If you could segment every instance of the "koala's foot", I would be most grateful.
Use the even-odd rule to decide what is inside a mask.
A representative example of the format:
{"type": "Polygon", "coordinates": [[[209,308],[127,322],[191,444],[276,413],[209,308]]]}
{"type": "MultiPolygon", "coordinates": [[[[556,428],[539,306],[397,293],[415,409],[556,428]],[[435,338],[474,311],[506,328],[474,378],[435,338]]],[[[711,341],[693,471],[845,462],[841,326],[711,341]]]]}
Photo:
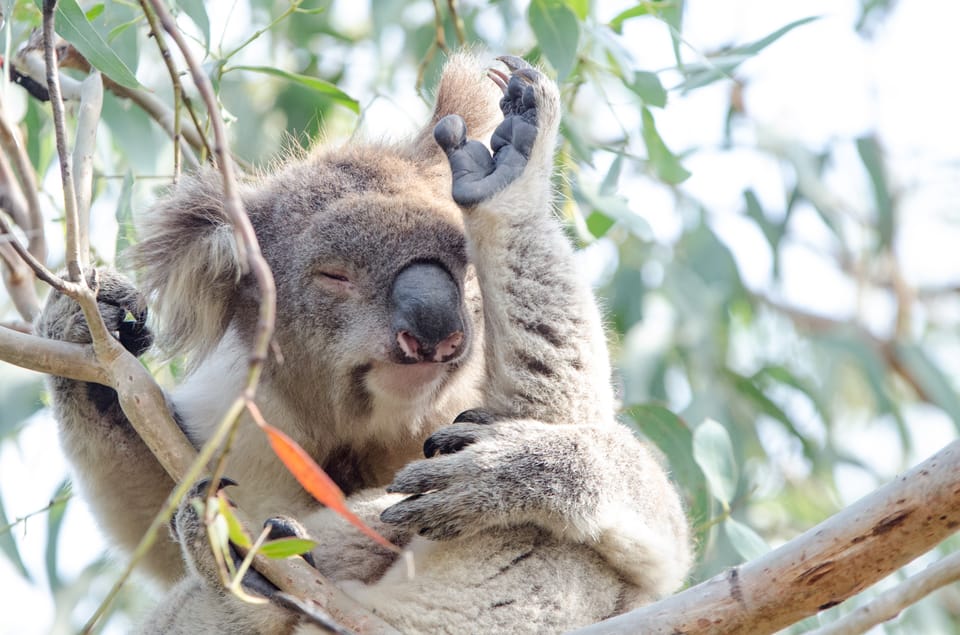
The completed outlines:
{"type": "Polygon", "coordinates": [[[499,58],[513,74],[509,76],[493,68],[488,75],[504,92],[500,105],[505,120],[495,129],[491,139],[492,155],[480,141],[467,141],[465,121],[457,114],[445,116],[434,128],[434,138],[447,155],[453,174],[452,198],[460,205],[470,207],[487,200],[519,178],[526,168],[540,131],[538,114],[545,101],[549,101],[552,109],[555,94],[552,85],[536,70],[519,57],[505,56],[499,58]]]}
{"type": "MultiPolygon", "coordinates": [[[[180,545],[186,564],[212,588],[219,588],[222,584],[218,564],[212,552],[204,523],[194,502],[205,498],[210,486],[210,479],[201,479],[188,493],[171,522],[171,532],[180,545]]],[[[307,532],[300,523],[291,518],[278,516],[268,519],[263,526],[269,528],[268,540],[289,537],[306,538],[307,532]]],[[[243,577],[242,584],[245,590],[272,599],[279,590],[275,585],[254,569],[249,569],[243,577]]],[[[230,553],[234,566],[239,566],[243,559],[238,550],[231,543],[230,553]]],[[[219,483],[218,491],[228,486],[237,484],[231,480],[224,478],[219,483]]],[[[312,556],[305,553],[304,558],[311,566],[315,566],[312,556]]]]}
{"type": "MultiPolygon", "coordinates": [[[[97,300],[100,311],[108,330],[112,332],[126,349],[136,356],[143,354],[153,344],[153,336],[146,324],[148,312],[145,298],[125,276],[109,269],[99,269],[88,272],[88,282],[92,288],[98,288],[97,300]]],[[[79,304],[54,289],[37,323],[36,330],[39,335],[52,339],[84,344],[91,342],[91,335],[79,304]]]]}

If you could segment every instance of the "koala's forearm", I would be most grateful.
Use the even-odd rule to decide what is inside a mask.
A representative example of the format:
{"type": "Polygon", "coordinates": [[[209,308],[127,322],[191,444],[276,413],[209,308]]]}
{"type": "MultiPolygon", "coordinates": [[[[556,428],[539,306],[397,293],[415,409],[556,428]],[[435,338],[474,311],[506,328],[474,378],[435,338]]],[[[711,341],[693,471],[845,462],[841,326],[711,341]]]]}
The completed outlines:
{"type": "MultiPolygon", "coordinates": [[[[61,444],[75,471],[75,477],[100,524],[113,542],[128,553],[136,546],[174,486],[173,482],[133,428],[120,408],[113,390],[100,385],[54,377],[48,382],[59,426],[61,444]]],[[[183,575],[183,567],[179,547],[162,531],[159,539],[143,562],[144,569],[164,584],[171,584],[183,575]]]]}
{"type": "Polygon", "coordinates": [[[486,359],[488,363],[488,407],[501,410],[506,414],[552,422],[598,423],[610,421],[614,409],[609,361],[601,319],[590,287],[576,269],[573,249],[553,213],[551,176],[558,113],[537,113],[543,125],[554,128],[542,131],[533,147],[526,171],[510,186],[465,213],[472,259],[476,266],[484,302],[486,359]]]}

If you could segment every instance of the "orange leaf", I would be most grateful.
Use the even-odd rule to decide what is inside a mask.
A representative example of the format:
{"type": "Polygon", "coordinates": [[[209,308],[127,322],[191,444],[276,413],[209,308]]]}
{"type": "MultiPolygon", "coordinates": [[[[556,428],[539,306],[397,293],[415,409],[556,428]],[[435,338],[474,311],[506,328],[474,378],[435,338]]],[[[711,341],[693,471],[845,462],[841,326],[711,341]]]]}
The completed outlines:
{"type": "Polygon", "coordinates": [[[344,495],[340,489],[315,461],[293,440],[280,430],[268,424],[258,416],[254,416],[258,424],[266,434],[274,452],[300,484],[319,501],[336,512],[373,540],[398,554],[401,550],[366,524],[347,507],[344,495]]]}

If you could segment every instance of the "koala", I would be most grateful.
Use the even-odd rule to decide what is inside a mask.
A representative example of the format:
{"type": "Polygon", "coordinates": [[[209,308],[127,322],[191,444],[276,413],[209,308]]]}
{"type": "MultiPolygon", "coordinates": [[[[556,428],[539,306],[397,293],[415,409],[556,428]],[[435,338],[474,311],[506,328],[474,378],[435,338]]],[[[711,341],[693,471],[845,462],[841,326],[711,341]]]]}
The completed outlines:
{"type": "MultiPolygon", "coordinates": [[[[336,149],[321,148],[242,184],[242,197],[277,286],[276,354],[267,359],[256,401],[267,420],[294,438],[344,490],[354,511],[381,533],[413,554],[415,575],[409,580],[404,564],[311,499],[279,463],[252,422],[241,422],[225,471],[237,484],[228,495],[253,517],[297,518],[290,526],[318,541],[310,561],[354,598],[403,632],[556,632],[587,624],[667,595],[682,584],[691,563],[690,533],[678,495],[652,452],[616,421],[609,360],[600,313],[589,286],[577,273],[572,247],[553,213],[552,171],[560,110],[557,86],[518,57],[500,57],[510,73],[483,69],[471,56],[453,56],[444,69],[432,118],[412,140],[399,144],[354,142],[336,149]]],[[[245,380],[249,342],[257,321],[257,287],[238,257],[217,174],[208,170],[183,181],[144,218],[132,257],[142,291],[114,271],[100,271],[100,310],[127,350],[140,355],[153,344],[146,322],[146,298],[160,316],[158,342],[166,353],[187,356],[190,371],[168,398],[176,419],[193,444],[202,445],[245,380]]],[[[54,377],[49,383],[66,453],[101,524],[121,548],[134,546],[173,485],[131,427],[110,388],[54,377]]],[[[145,626],[149,632],[310,632],[307,621],[277,603],[250,606],[222,591],[197,513],[185,503],[174,518],[174,538],[155,547],[143,565],[172,589],[145,626]]],[[[90,340],[77,305],[53,293],[36,327],[46,337],[82,342],[90,340]]],[[[250,589],[272,596],[268,582],[244,579],[250,589]]]]}

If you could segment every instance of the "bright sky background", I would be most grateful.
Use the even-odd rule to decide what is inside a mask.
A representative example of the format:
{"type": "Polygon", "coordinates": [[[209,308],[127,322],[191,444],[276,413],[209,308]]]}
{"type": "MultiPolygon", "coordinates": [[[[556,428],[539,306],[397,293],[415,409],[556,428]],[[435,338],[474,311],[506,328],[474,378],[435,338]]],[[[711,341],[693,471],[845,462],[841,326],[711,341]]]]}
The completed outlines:
{"type": "MultiPolygon", "coordinates": [[[[684,29],[688,55],[755,40],[798,18],[821,14],[822,20],[802,26],[744,65],[738,75],[748,80],[745,101],[759,129],[738,131],[772,145],[783,139],[799,140],[814,149],[876,129],[890,162],[892,182],[903,189],[899,253],[911,284],[956,284],[960,276],[956,247],[960,243],[958,162],[960,101],[956,65],[960,57],[960,3],[931,0],[903,1],[870,41],[852,31],[859,3],[851,0],[726,0],[689,0],[684,29]]],[[[708,205],[711,224],[732,248],[746,283],[754,289],[769,285],[771,254],[759,231],[741,216],[742,190],[750,185],[768,210],[784,209],[784,185],[775,161],[764,153],[743,151],[734,154],[708,151],[696,154],[685,163],[694,175],[683,187],[708,205]]],[[[785,250],[783,285],[776,291],[784,301],[830,316],[866,315],[879,334],[890,327],[891,304],[882,297],[862,299],[826,260],[804,245],[795,244],[785,250]]],[[[0,456],[0,491],[11,519],[43,507],[67,469],[55,439],[55,424],[46,416],[38,416],[21,432],[19,449],[5,443],[0,456]]],[[[52,610],[44,579],[45,516],[40,515],[15,529],[21,552],[36,580],[36,587],[26,583],[0,558],[0,575],[4,590],[0,634],[49,633],[52,610]]],[[[658,128],[673,151],[718,144],[729,84],[719,83],[684,98],[671,93],[668,109],[656,113],[658,128]]],[[[668,241],[679,235],[680,225],[670,192],[646,179],[622,183],[622,191],[660,239],[668,241]]],[[[76,498],[70,505],[60,547],[60,567],[67,578],[78,572],[103,544],[84,506],[76,498]]],[[[628,21],[624,39],[642,68],[657,70],[674,65],[665,27],[653,20],[628,21]]],[[[855,214],[865,214],[871,194],[854,146],[848,144],[830,175],[830,184],[855,214]]],[[[366,118],[371,135],[395,134],[398,121],[416,122],[424,111],[410,81],[409,93],[373,101],[366,118]]],[[[864,430],[871,430],[867,457],[887,474],[898,445],[880,428],[859,427],[849,444],[862,449],[864,430]]],[[[925,429],[914,457],[917,461],[937,449],[955,432],[941,413],[921,413],[925,429]]],[[[369,81],[377,69],[368,52],[356,51],[356,70],[343,87],[363,104],[371,103],[369,81]]],[[[795,221],[811,245],[823,245],[827,233],[813,212],[800,213],[795,221]]],[[[334,12],[345,22],[361,19],[370,11],[368,3],[351,0],[335,3],[334,12]]],[[[633,3],[599,1],[598,17],[603,22],[633,3]]],[[[846,494],[849,499],[875,486],[852,473],[846,494]]],[[[0,365],[0,384],[16,381],[24,374],[0,365]]],[[[247,22],[242,10],[234,13],[229,29],[240,29],[247,22]]],[[[625,105],[616,112],[626,121],[638,116],[625,105]]],[[[960,372],[957,361],[944,360],[950,370],[960,372]]],[[[230,3],[208,3],[213,11],[230,3]]],[[[95,607],[84,606],[85,616],[95,607]]]]}

